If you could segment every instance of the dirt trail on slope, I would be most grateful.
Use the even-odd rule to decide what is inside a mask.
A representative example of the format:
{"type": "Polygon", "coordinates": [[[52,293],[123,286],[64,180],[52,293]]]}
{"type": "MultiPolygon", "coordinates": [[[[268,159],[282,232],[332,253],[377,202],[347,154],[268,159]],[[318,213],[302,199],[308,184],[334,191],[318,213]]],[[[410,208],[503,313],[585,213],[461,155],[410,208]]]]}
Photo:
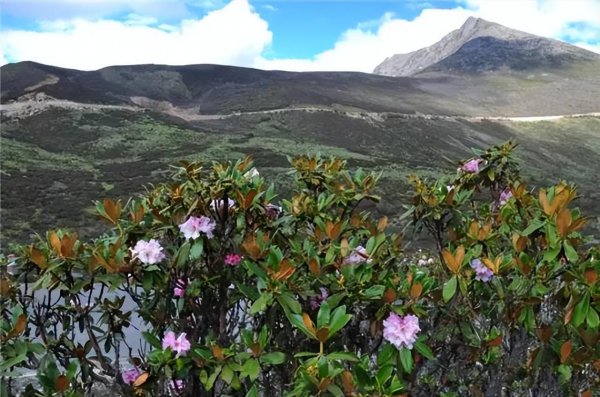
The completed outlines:
{"type": "Polygon", "coordinates": [[[303,106],[265,110],[241,112],[234,112],[227,114],[200,114],[200,107],[186,108],[177,107],[167,101],[159,101],[144,97],[131,97],[132,105],[110,105],[82,103],[54,98],[42,93],[24,95],[15,102],[0,105],[0,112],[7,118],[23,118],[54,108],[69,109],[96,112],[107,110],[123,110],[136,112],[150,110],[168,114],[189,121],[216,120],[238,117],[245,115],[255,115],[278,114],[288,112],[326,112],[346,115],[348,117],[372,121],[384,121],[387,115],[392,115],[410,118],[462,119],[472,121],[482,121],[486,120],[499,121],[527,122],[554,121],[565,118],[584,117],[600,117],[600,112],[573,114],[538,116],[512,117],[506,116],[451,116],[420,114],[409,114],[389,112],[370,112],[346,111],[335,108],[325,107],[303,106]]]}

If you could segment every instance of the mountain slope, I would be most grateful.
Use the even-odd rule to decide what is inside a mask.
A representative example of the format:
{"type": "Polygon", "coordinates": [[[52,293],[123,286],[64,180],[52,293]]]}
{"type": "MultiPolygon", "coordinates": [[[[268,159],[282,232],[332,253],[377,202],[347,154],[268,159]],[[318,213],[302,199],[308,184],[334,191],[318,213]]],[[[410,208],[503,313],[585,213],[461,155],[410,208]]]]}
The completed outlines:
{"type": "Polygon", "coordinates": [[[600,61],[600,55],[556,40],[541,37],[505,27],[479,18],[469,17],[461,28],[450,33],[433,45],[407,54],[397,54],[387,59],[375,68],[374,73],[389,76],[412,76],[427,70],[462,72],[479,72],[503,69],[525,70],[529,69],[566,67],[577,62],[600,61]]]}

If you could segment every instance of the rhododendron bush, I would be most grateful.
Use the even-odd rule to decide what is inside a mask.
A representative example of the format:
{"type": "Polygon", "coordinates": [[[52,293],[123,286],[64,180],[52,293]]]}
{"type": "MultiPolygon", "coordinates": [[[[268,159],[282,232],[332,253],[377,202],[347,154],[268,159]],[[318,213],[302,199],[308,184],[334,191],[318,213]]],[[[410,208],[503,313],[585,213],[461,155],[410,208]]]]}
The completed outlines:
{"type": "Polygon", "coordinates": [[[408,396],[591,395],[600,388],[599,369],[600,253],[581,232],[586,220],[574,206],[575,188],[563,182],[545,189],[525,185],[513,156],[511,142],[492,148],[460,163],[456,175],[438,180],[411,179],[414,186],[413,201],[404,218],[412,218],[410,232],[392,232],[386,217],[377,218],[363,210],[365,202],[378,200],[374,193],[378,176],[361,171],[349,172],[342,160],[303,156],[290,160],[298,186],[289,197],[276,196],[273,186],[267,186],[249,159],[203,168],[197,163],[183,163],[172,180],[124,203],[107,199],[96,204],[97,214],[112,226],[108,232],[90,241],[81,241],[73,231],[55,230],[20,252],[18,277],[2,272],[1,289],[3,308],[1,325],[3,394],[87,396],[103,388],[108,395],[167,396],[408,396]],[[430,256],[407,242],[418,233],[429,235],[430,256]],[[37,372],[36,379],[18,380],[28,370],[37,372]]]}

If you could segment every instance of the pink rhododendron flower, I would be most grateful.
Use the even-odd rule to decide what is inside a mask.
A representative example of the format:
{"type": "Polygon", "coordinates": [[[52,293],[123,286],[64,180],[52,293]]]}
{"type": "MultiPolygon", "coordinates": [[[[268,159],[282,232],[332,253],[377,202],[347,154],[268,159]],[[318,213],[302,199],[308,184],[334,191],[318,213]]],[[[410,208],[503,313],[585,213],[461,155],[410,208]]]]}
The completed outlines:
{"type": "Polygon", "coordinates": [[[478,173],[479,171],[479,165],[482,160],[480,159],[473,159],[465,163],[461,168],[461,170],[468,173],[478,173]]]}
{"type": "Polygon", "coordinates": [[[365,248],[360,244],[358,247],[351,252],[349,256],[344,259],[343,264],[346,265],[350,265],[362,263],[367,262],[365,263],[370,263],[373,261],[369,257],[365,248]]]}
{"type": "Polygon", "coordinates": [[[390,315],[383,323],[384,329],[383,334],[384,338],[394,345],[399,349],[403,346],[407,347],[408,349],[412,349],[413,345],[417,339],[417,335],[420,330],[418,317],[411,315],[407,315],[402,317],[394,313],[390,313],[390,315]]]}
{"type": "Polygon", "coordinates": [[[138,368],[132,368],[122,373],[122,378],[123,382],[129,385],[133,384],[135,381],[140,375],[141,374],[138,368]]]}
{"type": "Polygon", "coordinates": [[[185,289],[187,285],[186,281],[182,279],[178,279],[176,282],[176,285],[173,291],[174,296],[179,298],[184,296],[185,294],[185,289]]]}
{"type": "Polygon", "coordinates": [[[233,266],[237,266],[241,261],[242,257],[238,254],[233,253],[231,254],[227,254],[225,257],[224,261],[226,265],[233,266]]]}
{"type": "Polygon", "coordinates": [[[157,240],[151,239],[150,241],[146,241],[142,240],[138,241],[133,249],[130,249],[133,259],[137,258],[145,264],[154,264],[158,263],[164,259],[165,255],[162,248],[157,240]]]}
{"type": "Polygon", "coordinates": [[[470,264],[471,266],[474,270],[476,275],[475,279],[479,281],[486,282],[490,281],[492,279],[493,275],[493,274],[492,270],[487,267],[478,259],[473,259],[470,264]]]}
{"type": "Polygon", "coordinates": [[[185,239],[197,239],[201,233],[205,234],[209,239],[213,238],[213,232],[216,226],[216,222],[205,216],[198,217],[190,216],[187,221],[179,225],[180,230],[184,235],[185,239]]]}
{"type": "Polygon", "coordinates": [[[316,309],[320,307],[321,303],[325,301],[329,296],[329,293],[327,289],[323,287],[319,287],[320,293],[321,294],[314,297],[311,297],[309,302],[312,309],[316,309]]]}
{"type": "Polygon", "coordinates": [[[501,193],[499,199],[499,206],[503,206],[507,203],[509,199],[513,197],[512,191],[508,188],[505,188],[501,193]]]}
{"type": "Polygon", "coordinates": [[[176,357],[184,356],[190,349],[191,345],[187,338],[185,333],[180,334],[179,337],[176,337],[175,333],[169,330],[165,335],[162,341],[162,345],[163,349],[170,348],[172,351],[177,353],[176,357]]]}

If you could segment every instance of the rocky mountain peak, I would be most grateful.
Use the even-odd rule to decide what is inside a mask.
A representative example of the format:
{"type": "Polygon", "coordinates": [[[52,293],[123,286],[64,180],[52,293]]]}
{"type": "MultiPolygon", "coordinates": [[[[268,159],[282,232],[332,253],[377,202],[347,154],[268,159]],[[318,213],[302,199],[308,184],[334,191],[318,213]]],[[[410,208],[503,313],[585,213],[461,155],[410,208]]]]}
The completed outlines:
{"type": "MultiPolygon", "coordinates": [[[[409,76],[419,73],[456,54],[464,48],[468,50],[460,52],[461,60],[454,59],[447,63],[454,66],[461,65],[467,65],[467,71],[472,71],[471,61],[476,61],[478,66],[494,68],[503,66],[510,56],[520,56],[524,53],[530,58],[539,55],[538,59],[531,64],[537,67],[546,63],[556,66],[575,58],[597,58],[596,54],[562,42],[537,36],[506,27],[502,25],[479,18],[469,17],[460,28],[451,32],[436,43],[430,46],[410,53],[393,55],[375,68],[374,73],[382,75],[395,76],[409,76]],[[566,53],[568,58],[556,60],[556,57],[566,53]],[[465,57],[477,57],[477,60],[463,58],[465,57]],[[486,62],[487,58],[493,59],[492,63],[486,62]]],[[[527,64],[516,59],[517,64],[521,67],[527,64]]]]}

